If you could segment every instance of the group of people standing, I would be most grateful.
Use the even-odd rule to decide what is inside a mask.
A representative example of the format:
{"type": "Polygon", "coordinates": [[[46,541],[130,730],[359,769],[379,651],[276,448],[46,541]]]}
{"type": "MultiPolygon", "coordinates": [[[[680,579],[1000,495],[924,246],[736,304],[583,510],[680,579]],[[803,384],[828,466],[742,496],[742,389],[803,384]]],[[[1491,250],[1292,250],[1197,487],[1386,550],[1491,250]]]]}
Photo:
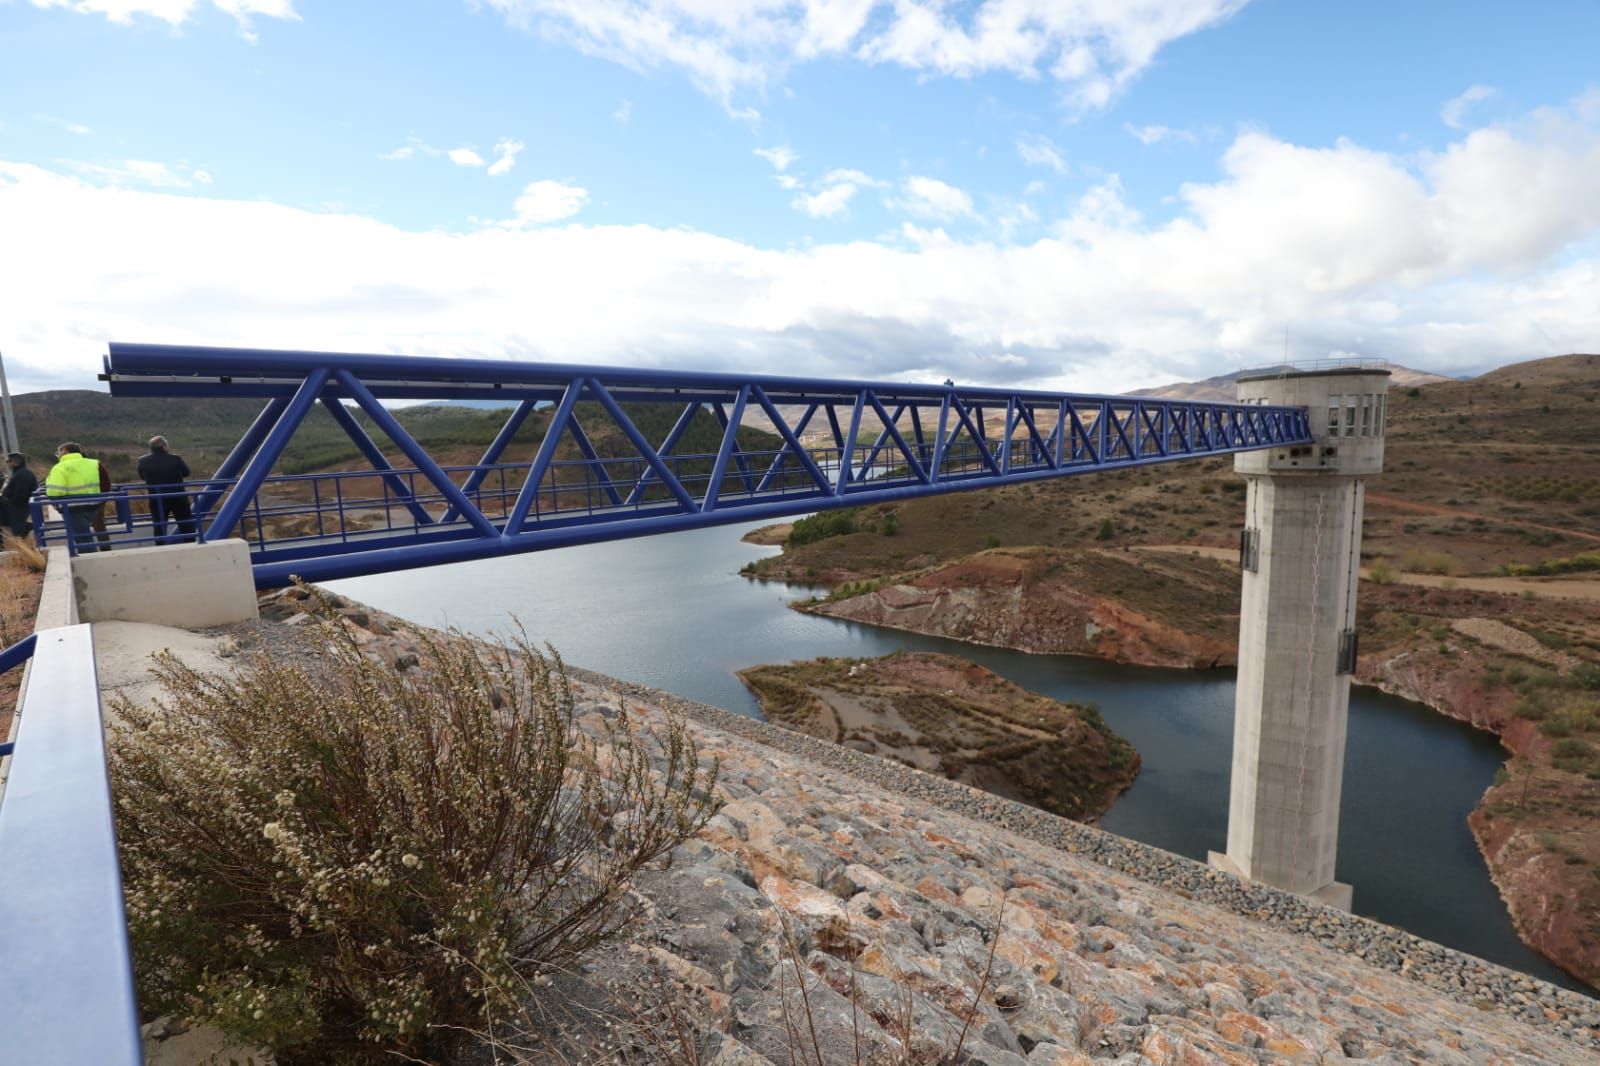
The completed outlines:
{"type": "MultiPolygon", "coordinates": [[[[100,497],[112,491],[113,485],[105,464],[84,455],[82,445],[68,441],[56,448],[56,462],[45,479],[46,498],[60,511],[71,538],[81,552],[103,550],[110,546],[105,524],[105,500],[97,499],[74,502],[75,498],[100,497]]],[[[172,452],[166,438],[157,435],[148,441],[149,453],[140,458],[136,469],[145,486],[156,544],[195,540],[197,529],[188,496],[181,487],[191,474],[183,459],[172,452]],[[168,539],[169,519],[177,527],[177,538],[168,539]]],[[[14,451],[5,458],[10,472],[0,493],[0,522],[17,536],[26,536],[32,528],[28,504],[40,485],[37,477],[28,466],[26,456],[14,451]]]]}

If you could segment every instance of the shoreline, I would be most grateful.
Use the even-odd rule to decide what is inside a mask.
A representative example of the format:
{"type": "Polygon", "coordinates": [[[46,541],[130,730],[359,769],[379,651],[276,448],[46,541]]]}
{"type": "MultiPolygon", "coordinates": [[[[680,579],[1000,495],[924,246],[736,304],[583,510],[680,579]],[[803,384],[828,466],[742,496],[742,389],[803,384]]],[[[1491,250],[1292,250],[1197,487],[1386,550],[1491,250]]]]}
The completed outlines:
{"type": "Polygon", "coordinates": [[[1096,824],[1136,780],[1142,761],[1131,744],[1108,728],[1096,709],[1039,694],[958,657],[928,652],[900,652],[864,660],[821,659],[746,668],[735,673],[754,695],[765,722],[850,747],[1087,824],[1096,824]],[[804,708],[782,702],[794,686],[806,694],[804,708]],[[931,696],[922,713],[902,714],[902,700],[915,704],[931,696]],[[837,672],[850,662],[846,676],[837,672]]]}
{"type": "MultiPolygon", "coordinates": [[[[1527,840],[1520,840],[1520,850],[1506,848],[1505,827],[1490,826],[1490,813],[1502,805],[1504,785],[1489,783],[1465,819],[1473,844],[1520,941],[1579,982],[1592,984],[1592,949],[1571,938],[1583,915],[1543,878],[1528,880],[1527,840]],[[1521,861],[1511,863],[1506,856],[1521,856],[1521,861]]],[[[1503,755],[1498,782],[1514,769],[1513,762],[1537,765],[1529,750],[1538,737],[1534,724],[1515,717],[1486,694],[1461,685],[1459,676],[1434,659],[1431,647],[1366,657],[1351,683],[1405,701],[1494,737],[1503,755]]],[[[930,624],[922,628],[897,621],[898,612],[884,608],[884,591],[871,587],[857,598],[791,601],[790,608],[800,612],[920,636],[935,636],[977,646],[1030,654],[1068,654],[1118,665],[1196,670],[1234,664],[1231,659],[1204,663],[1140,643],[1119,641],[1103,646],[1091,642],[1086,650],[1028,647],[1000,640],[976,639],[970,630],[957,636],[931,624],[934,615],[923,616],[930,624]],[[866,609],[830,610],[857,599],[870,602],[866,609]]],[[[1536,826],[1521,835],[1537,842],[1541,835],[1536,826]]]]}

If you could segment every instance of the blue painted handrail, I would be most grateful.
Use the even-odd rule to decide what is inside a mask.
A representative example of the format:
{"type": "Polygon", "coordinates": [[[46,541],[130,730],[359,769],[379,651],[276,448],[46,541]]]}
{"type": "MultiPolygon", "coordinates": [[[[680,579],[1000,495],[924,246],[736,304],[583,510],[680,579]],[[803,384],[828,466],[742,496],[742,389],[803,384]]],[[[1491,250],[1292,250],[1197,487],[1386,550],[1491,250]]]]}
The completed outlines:
{"type": "MultiPolygon", "coordinates": [[[[20,666],[32,657],[36,644],[36,635],[30,635],[0,652],[0,674],[6,673],[20,666]]],[[[2,742],[0,746],[0,758],[12,754],[15,745],[10,742],[2,742]]]]}
{"type": "Polygon", "coordinates": [[[32,656],[6,788],[0,803],[0,999],[6,1018],[0,1025],[0,1062],[44,1066],[135,1066],[143,1061],[105,756],[102,716],[90,625],[46,629],[0,654],[0,668],[10,669],[32,656]]]}

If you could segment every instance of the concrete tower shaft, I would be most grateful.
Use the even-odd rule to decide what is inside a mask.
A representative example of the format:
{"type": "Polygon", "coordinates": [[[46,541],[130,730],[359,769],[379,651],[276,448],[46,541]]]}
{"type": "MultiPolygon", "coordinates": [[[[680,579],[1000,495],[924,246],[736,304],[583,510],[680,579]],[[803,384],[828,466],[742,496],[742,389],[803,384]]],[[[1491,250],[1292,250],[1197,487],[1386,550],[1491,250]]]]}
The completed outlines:
{"type": "Polygon", "coordinates": [[[1235,470],[1247,477],[1246,520],[1241,539],[1242,583],[1239,658],[1227,852],[1210,856],[1216,866],[1348,909],[1352,890],[1334,879],[1350,679],[1356,655],[1355,621],[1365,478],[1382,471],[1388,370],[1352,367],[1243,377],[1237,382],[1240,402],[1300,405],[1308,408],[1315,444],[1236,455],[1235,470]]]}

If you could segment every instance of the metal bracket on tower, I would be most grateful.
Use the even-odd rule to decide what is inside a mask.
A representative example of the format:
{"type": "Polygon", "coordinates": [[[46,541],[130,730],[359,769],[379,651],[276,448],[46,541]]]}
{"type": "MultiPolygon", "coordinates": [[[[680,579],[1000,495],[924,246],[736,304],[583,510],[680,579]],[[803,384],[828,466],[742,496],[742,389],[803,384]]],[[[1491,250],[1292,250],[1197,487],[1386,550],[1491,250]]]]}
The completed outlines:
{"type": "Polygon", "coordinates": [[[1340,634],[1337,665],[1337,673],[1341,675],[1355,675],[1357,662],[1359,639],[1357,632],[1353,629],[1345,629],[1340,634]]]}
{"type": "Polygon", "coordinates": [[[1258,572],[1259,568],[1259,553],[1260,529],[1248,527],[1240,531],[1239,564],[1241,571],[1258,572]]]}

